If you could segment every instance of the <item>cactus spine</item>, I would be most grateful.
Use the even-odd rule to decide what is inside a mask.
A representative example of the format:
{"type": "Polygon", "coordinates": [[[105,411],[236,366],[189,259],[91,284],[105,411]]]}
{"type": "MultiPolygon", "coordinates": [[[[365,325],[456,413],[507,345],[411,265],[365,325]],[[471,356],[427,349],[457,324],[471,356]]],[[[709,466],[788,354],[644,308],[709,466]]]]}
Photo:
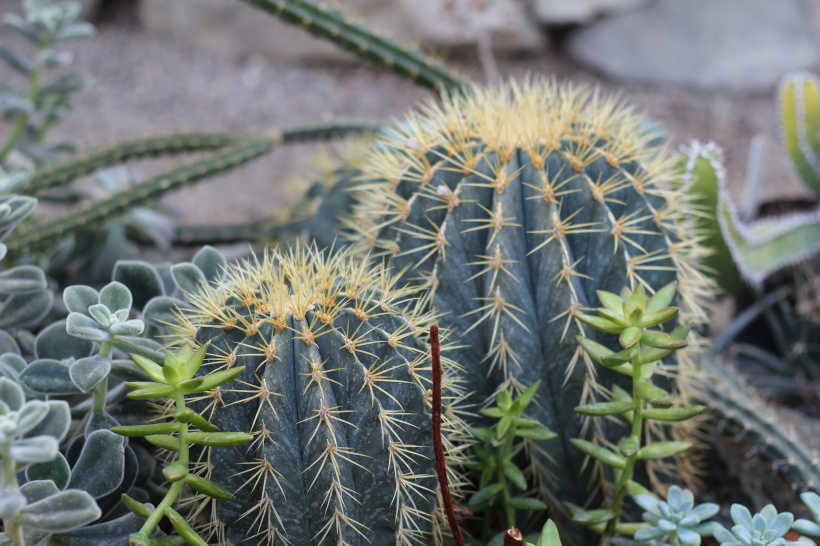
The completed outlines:
{"type": "MultiPolygon", "coordinates": [[[[658,133],[631,111],[589,89],[536,80],[489,90],[475,88],[461,96],[446,97],[441,106],[432,103],[394,129],[373,148],[366,165],[354,217],[352,238],[364,249],[388,257],[395,270],[409,269],[404,277],[420,279],[443,325],[450,325],[462,342],[452,357],[467,368],[465,378],[477,404],[503,389],[519,392],[539,379],[543,382],[531,416],[558,434],[560,439],[536,446],[533,471],[545,472],[550,456],[558,465],[551,468],[559,499],[582,503],[588,498],[587,480],[578,477],[584,462],[568,441],[584,434],[584,422],[573,414],[572,407],[608,398],[617,374],[605,369],[593,375],[591,360],[574,340],[577,334],[605,344],[613,344],[578,321],[579,312],[596,301],[596,290],[614,291],[643,284],[649,293],[677,279],[682,319],[698,323],[706,319],[701,301],[712,293],[712,283],[698,268],[705,251],[693,234],[690,205],[672,159],[658,142],[658,133]]],[[[613,437],[610,424],[595,419],[591,430],[597,441],[613,437]]],[[[691,352],[687,349],[677,358],[682,372],[689,365],[691,352]]],[[[669,360],[664,368],[673,375],[678,367],[669,360]]]]}
{"type": "MultiPolygon", "coordinates": [[[[204,451],[199,462],[202,474],[235,492],[236,500],[221,503],[205,498],[198,511],[210,518],[198,531],[218,544],[278,544],[281,537],[293,544],[343,544],[402,545],[442,538],[429,413],[431,376],[428,348],[419,335],[432,316],[413,311],[410,291],[397,288],[383,267],[373,269],[344,252],[328,257],[313,250],[297,249],[285,254],[272,250],[261,262],[249,262],[229,269],[219,286],[203,287],[198,294],[188,294],[196,310],[181,326],[182,337],[200,344],[209,343],[207,366],[212,372],[241,365],[247,369],[235,382],[205,394],[197,409],[214,425],[252,433],[256,440],[248,447],[204,451]]],[[[445,363],[445,445],[453,462],[466,431],[456,412],[461,390],[453,362],[445,363]]],[[[462,481],[453,470],[450,481],[457,486],[462,481]]]]}

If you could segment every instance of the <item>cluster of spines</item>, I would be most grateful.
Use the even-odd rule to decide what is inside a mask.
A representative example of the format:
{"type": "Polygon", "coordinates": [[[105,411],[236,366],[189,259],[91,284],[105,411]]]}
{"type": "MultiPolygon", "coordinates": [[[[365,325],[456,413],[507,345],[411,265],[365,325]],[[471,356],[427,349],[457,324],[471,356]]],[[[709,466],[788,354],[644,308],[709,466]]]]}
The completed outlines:
{"type": "MultiPolygon", "coordinates": [[[[411,114],[401,125],[386,131],[367,159],[358,195],[359,203],[347,224],[351,239],[361,251],[392,258],[412,255],[415,276],[432,300],[438,286],[436,256],[446,261],[451,231],[489,230],[489,247],[469,265],[482,267],[480,275],[509,276],[508,261],[494,242],[505,227],[517,227],[521,220],[501,205],[456,227],[430,219],[463,205],[465,186],[451,187],[430,183],[448,176],[471,177],[470,186],[491,188],[501,196],[519,172],[508,165],[517,151],[523,151],[541,175],[541,187],[534,188],[552,209],[552,224],[532,253],[550,245],[562,254],[563,268],[556,277],[538,282],[566,283],[571,299],[565,311],[552,319],[583,327],[576,317],[583,307],[574,284],[585,275],[566,247],[566,236],[604,229],[575,218],[578,212],[561,211],[563,198],[574,191],[565,185],[572,177],[586,179],[594,199],[601,203],[618,202],[613,195],[627,186],[647,198],[645,210],[616,218],[610,213],[608,230],[614,239],[613,251],[625,253],[629,284],[643,283],[651,294],[653,288],[642,277],[642,272],[664,269],[677,271],[680,293],[681,319],[699,324],[707,320],[706,303],[714,292],[714,282],[703,273],[701,263],[709,252],[702,244],[704,237],[695,224],[696,213],[679,182],[680,174],[672,158],[659,143],[660,135],[630,108],[621,107],[616,98],[606,98],[583,86],[560,85],[550,80],[529,80],[521,84],[512,82],[497,89],[473,88],[461,94],[446,95],[441,104],[431,102],[419,113],[411,114]],[[631,173],[625,170],[607,180],[592,180],[584,169],[600,157],[614,168],[626,163],[640,165],[631,173]],[[635,239],[647,234],[645,223],[653,222],[666,238],[667,252],[647,252],[635,239]],[[573,172],[550,172],[544,169],[549,154],[560,153],[573,172]],[[409,218],[417,201],[424,198],[433,203],[412,225],[409,218]],[[400,251],[396,234],[416,240],[400,251]]],[[[525,311],[506,301],[504,294],[492,289],[476,305],[474,326],[483,320],[496,323],[502,315],[521,324],[525,311]]],[[[501,336],[493,335],[495,345],[487,356],[493,366],[521,365],[513,349],[501,336]]],[[[693,349],[679,354],[679,375],[684,376],[693,369],[691,355],[701,344],[692,342],[693,349]]],[[[584,396],[592,399],[604,393],[590,372],[584,396]]],[[[570,368],[582,358],[591,369],[592,363],[579,346],[570,368]]],[[[498,388],[510,389],[509,380],[498,388]]]]}
{"type": "MultiPolygon", "coordinates": [[[[244,331],[246,339],[254,337],[265,322],[281,333],[287,326],[289,316],[304,322],[304,327],[293,334],[307,346],[315,346],[317,338],[335,330],[341,333],[345,343],[341,350],[369,352],[370,348],[362,331],[339,331],[332,320],[344,309],[348,309],[362,319],[399,311],[406,322],[387,339],[391,346],[405,349],[416,356],[409,363],[409,374],[423,390],[425,406],[431,405],[429,355],[405,343],[407,336],[422,337],[433,318],[431,313],[422,311],[410,289],[395,287],[395,281],[384,266],[370,267],[367,263],[356,260],[347,252],[338,252],[327,257],[314,249],[297,249],[288,253],[268,252],[262,260],[247,261],[229,269],[217,286],[206,287],[189,297],[195,309],[181,318],[179,341],[192,341],[190,325],[244,331]],[[305,320],[309,312],[313,314],[314,321],[305,320]]],[[[413,453],[420,446],[404,445],[398,433],[405,427],[401,412],[382,410],[379,418],[383,440],[389,442],[390,460],[388,471],[394,474],[396,486],[394,494],[395,515],[398,526],[395,544],[403,546],[418,543],[422,538],[417,522],[419,518],[432,519],[434,532],[440,536],[443,517],[436,508],[431,514],[418,510],[412,497],[424,488],[415,482],[431,476],[404,474],[420,456],[413,453]]],[[[444,358],[444,391],[443,438],[452,488],[457,491],[466,484],[457,469],[468,440],[468,434],[460,415],[459,404],[464,400],[455,363],[444,358]]],[[[242,398],[232,403],[257,403],[259,407],[254,420],[256,438],[250,449],[276,441],[260,417],[261,408],[270,405],[270,397],[279,395],[269,390],[263,379],[256,385],[244,383],[228,385],[202,395],[208,406],[201,413],[208,418],[216,408],[225,406],[222,392],[242,393],[242,398]]],[[[272,500],[264,493],[260,502],[243,516],[253,518],[253,527],[266,544],[275,544],[277,537],[287,543],[287,530],[283,529],[272,500]]],[[[344,487],[338,475],[325,494],[327,499],[336,498],[335,511],[317,539],[333,533],[341,540],[343,527],[350,527],[359,533],[367,531],[344,512],[345,500],[355,499],[355,493],[344,487]]],[[[252,346],[240,341],[232,350],[211,350],[210,361],[212,371],[233,367],[237,358],[236,349],[243,344],[257,351],[264,364],[277,358],[272,332],[270,343],[252,346]]],[[[356,452],[336,445],[331,440],[318,459],[309,463],[305,471],[319,467],[328,467],[339,473],[339,461],[358,465],[356,452]]],[[[210,514],[210,520],[199,527],[204,536],[224,542],[225,525],[218,520],[213,499],[195,497],[201,504],[194,512],[196,516],[210,514]]],[[[236,472],[249,476],[246,485],[250,490],[269,480],[278,480],[278,471],[263,456],[236,472]]],[[[378,390],[390,397],[389,362],[373,364],[367,372],[361,389],[378,390]]],[[[324,408],[305,421],[316,420],[315,436],[323,426],[330,431],[329,438],[334,439],[333,427],[345,422],[345,409],[324,408]]],[[[317,361],[310,382],[326,389],[333,380],[317,361]]],[[[197,470],[207,478],[211,470],[210,454],[206,449],[197,470]]]]}
{"type": "Polygon", "coordinates": [[[286,23],[301,27],[314,35],[329,41],[363,59],[409,79],[420,85],[439,91],[458,89],[467,85],[440,61],[381,32],[375,31],[366,24],[326,4],[309,0],[245,0],[249,3],[276,16],[286,23]]]}

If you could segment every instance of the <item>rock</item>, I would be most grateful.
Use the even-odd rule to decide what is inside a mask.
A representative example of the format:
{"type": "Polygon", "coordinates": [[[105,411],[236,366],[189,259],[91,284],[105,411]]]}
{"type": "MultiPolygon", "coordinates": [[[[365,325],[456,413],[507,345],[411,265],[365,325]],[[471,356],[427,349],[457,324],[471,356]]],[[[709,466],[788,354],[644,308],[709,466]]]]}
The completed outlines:
{"type": "Polygon", "coordinates": [[[551,24],[564,24],[587,23],[602,15],[610,15],[629,11],[647,4],[653,0],[534,0],[532,6],[533,15],[542,23],[551,24]]]}
{"type": "Polygon", "coordinates": [[[812,35],[813,25],[799,0],[660,0],[645,9],[603,20],[578,31],[569,39],[568,52],[574,58],[616,80],[662,84],[670,84],[703,89],[726,89],[738,91],[771,92],[784,73],[792,70],[813,68],[820,59],[817,46],[812,35]]]}
{"type": "MultiPolygon", "coordinates": [[[[200,47],[210,48],[228,56],[243,57],[260,54],[275,60],[304,61],[350,59],[348,54],[325,42],[314,38],[302,29],[279,22],[275,17],[239,0],[140,0],[140,18],[144,29],[150,32],[169,34],[200,47]]],[[[442,7],[447,0],[341,0],[340,7],[353,15],[364,16],[370,25],[377,29],[390,32],[400,39],[419,42],[425,47],[444,47],[464,44],[463,40],[442,15],[442,7]]],[[[522,10],[494,41],[497,49],[511,51],[533,51],[543,49],[545,41],[534,22],[522,10]]],[[[516,0],[502,0],[506,4],[516,0]]]]}

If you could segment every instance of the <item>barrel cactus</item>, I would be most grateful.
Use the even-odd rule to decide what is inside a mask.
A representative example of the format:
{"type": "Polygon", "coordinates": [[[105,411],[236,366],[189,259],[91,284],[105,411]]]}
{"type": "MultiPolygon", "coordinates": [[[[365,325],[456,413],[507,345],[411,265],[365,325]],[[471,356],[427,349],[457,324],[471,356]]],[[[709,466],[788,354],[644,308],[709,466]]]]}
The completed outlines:
{"type": "MultiPolygon", "coordinates": [[[[205,374],[241,365],[246,370],[233,382],[205,393],[192,406],[221,430],[243,431],[255,435],[251,445],[202,451],[197,471],[236,494],[232,502],[200,498],[198,532],[213,544],[279,544],[281,539],[296,545],[350,544],[397,545],[440,542],[442,530],[431,433],[431,369],[428,349],[421,334],[432,316],[419,311],[412,293],[395,285],[386,269],[355,260],[349,252],[327,255],[302,247],[286,253],[268,252],[263,259],[229,267],[219,283],[203,283],[187,297],[193,308],[178,325],[179,336],[199,346],[208,343],[205,374]]],[[[444,444],[450,464],[455,462],[467,433],[456,408],[462,397],[455,364],[445,363],[444,444]]],[[[457,488],[461,480],[451,468],[451,481],[457,488]]]]}
{"type": "MultiPolygon", "coordinates": [[[[568,441],[584,434],[603,442],[618,425],[594,419],[588,423],[573,415],[574,406],[609,398],[609,389],[620,380],[609,370],[593,372],[591,360],[575,340],[578,334],[604,344],[613,344],[577,320],[582,309],[594,307],[598,289],[613,292],[643,284],[649,293],[677,280],[681,321],[704,322],[704,300],[712,294],[713,282],[701,272],[700,262],[705,254],[681,174],[654,124],[592,89],[544,80],[532,80],[491,89],[475,88],[428,105],[377,141],[365,163],[354,212],[352,239],[366,252],[387,258],[392,268],[422,286],[442,325],[449,326],[461,341],[449,356],[465,367],[465,381],[473,403],[483,404],[502,389],[517,393],[541,379],[541,386],[530,416],[557,433],[560,439],[533,446],[530,472],[544,495],[582,504],[590,497],[589,480],[579,476],[585,461],[568,441]]],[[[699,344],[690,337],[692,348],[665,364],[668,375],[683,375],[691,369],[691,353],[699,344]]]]}

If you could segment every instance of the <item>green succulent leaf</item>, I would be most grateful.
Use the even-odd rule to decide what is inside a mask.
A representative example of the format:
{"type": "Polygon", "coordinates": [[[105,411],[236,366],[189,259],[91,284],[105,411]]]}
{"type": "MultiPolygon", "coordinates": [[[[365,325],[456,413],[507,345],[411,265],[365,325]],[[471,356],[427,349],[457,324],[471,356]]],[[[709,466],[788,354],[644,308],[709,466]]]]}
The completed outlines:
{"type": "Polygon", "coordinates": [[[22,389],[15,383],[6,378],[0,378],[0,402],[4,402],[11,411],[18,411],[23,405],[25,401],[25,397],[22,389]]]}
{"type": "Polygon", "coordinates": [[[679,309],[676,307],[672,307],[659,310],[650,314],[644,314],[640,322],[640,326],[644,328],[653,327],[673,319],[678,313],[679,309]]]}
{"type": "Polygon", "coordinates": [[[538,427],[540,428],[524,429],[520,429],[516,430],[516,437],[524,438],[539,441],[548,441],[557,438],[557,434],[545,427],[538,427]]]}
{"type": "Polygon", "coordinates": [[[534,511],[542,511],[547,510],[547,506],[544,502],[534,498],[528,497],[517,497],[511,499],[511,503],[517,510],[534,511]]]}
{"type": "Polygon", "coordinates": [[[620,345],[626,349],[633,347],[642,337],[642,332],[641,328],[633,326],[628,328],[627,328],[621,332],[619,339],[620,345]]]}
{"type": "Polygon", "coordinates": [[[0,486],[0,518],[7,518],[17,513],[26,505],[27,501],[26,497],[22,494],[16,491],[0,486]]]}
{"type": "Polygon", "coordinates": [[[614,512],[610,509],[601,509],[589,511],[570,503],[565,503],[565,506],[570,513],[573,521],[585,525],[601,523],[605,523],[614,518],[615,516],[614,512]]]}
{"type": "Polygon", "coordinates": [[[191,528],[183,517],[179,513],[169,507],[166,512],[166,514],[179,535],[183,537],[191,546],[208,546],[207,542],[197,535],[195,531],[191,528]]]}
{"type": "Polygon", "coordinates": [[[103,329],[96,320],[88,316],[78,313],[70,313],[66,323],[66,328],[68,333],[73,336],[90,341],[103,342],[110,341],[112,337],[111,333],[103,329]]]}
{"type": "Polygon", "coordinates": [[[702,413],[707,409],[706,406],[697,405],[688,407],[667,409],[662,409],[648,408],[643,410],[642,414],[644,418],[669,422],[679,422],[688,420],[702,413]]]}
{"type": "Polygon", "coordinates": [[[206,245],[199,250],[191,262],[204,274],[207,281],[211,283],[218,281],[222,276],[227,268],[227,261],[222,253],[215,248],[211,246],[206,245]]]}
{"type": "Polygon", "coordinates": [[[59,490],[65,489],[70,478],[71,470],[68,463],[63,455],[59,451],[53,460],[48,462],[30,465],[25,471],[26,479],[30,482],[40,480],[48,480],[54,483],[59,490]]]}
{"type": "Polygon", "coordinates": [[[234,499],[234,495],[230,493],[227,489],[214,482],[193,474],[188,474],[185,478],[185,483],[197,491],[217,500],[228,501],[234,499]]]}
{"type": "Polygon", "coordinates": [[[662,332],[650,332],[644,332],[640,339],[642,344],[652,347],[663,349],[678,349],[686,347],[689,343],[662,332]]]}
{"type": "Polygon", "coordinates": [[[480,414],[486,417],[497,419],[501,419],[505,415],[499,408],[495,407],[491,407],[480,410],[480,414]]]}
{"type": "Polygon", "coordinates": [[[602,416],[617,415],[634,409],[634,403],[625,401],[623,402],[608,402],[585,405],[579,406],[575,408],[576,412],[582,415],[595,416],[602,416]]]}
{"type": "Polygon", "coordinates": [[[126,387],[138,389],[129,393],[128,397],[135,400],[144,400],[167,397],[173,396],[176,391],[174,386],[167,385],[156,383],[149,383],[135,382],[133,383],[126,383],[126,387]]]}
{"type": "Polygon", "coordinates": [[[63,395],[76,394],[82,392],[80,388],[72,381],[69,367],[59,361],[53,360],[43,359],[32,362],[20,375],[20,382],[33,392],[48,395],[63,395]]]}
{"type": "Polygon", "coordinates": [[[101,516],[101,511],[90,495],[86,491],[72,490],[67,490],[26,506],[19,512],[18,521],[25,528],[37,531],[56,533],[69,531],[91,523],[101,516]]]}
{"type": "Polygon", "coordinates": [[[240,432],[218,432],[214,433],[198,432],[188,433],[187,437],[190,442],[211,447],[231,447],[244,444],[253,440],[253,436],[249,434],[240,432]]]}
{"type": "Polygon", "coordinates": [[[162,423],[147,425],[121,426],[110,428],[111,432],[122,436],[131,437],[139,437],[162,434],[171,434],[179,431],[180,427],[179,423],[173,422],[162,423]]]}
{"type": "Polygon", "coordinates": [[[667,441],[665,442],[657,442],[644,447],[637,451],[637,455],[638,459],[645,460],[655,460],[675,456],[688,450],[692,444],[687,442],[677,442],[667,441]]]}
{"type": "Polygon", "coordinates": [[[165,380],[162,367],[145,357],[135,354],[130,354],[131,358],[137,366],[157,382],[164,383],[165,380]]]}
{"type": "Polygon", "coordinates": [[[494,437],[494,434],[492,430],[482,427],[473,427],[470,429],[473,436],[486,443],[490,443],[494,437]]]}
{"type": "Polygon", "coordinates": [[[521,490],[527,490],[527,485],[526,480],[523,473],[515,464],[508,460],[503,462],[503,467],[505,476],[517,487],[521,490]]]}
{"type": "Polygon", "coordinates": [[[185,479],[188,474],[188,463],[183,461],[176,461],[166,466],[162,471],[164,476],[169,482],[173,483],[185,479]]]}
{"type": "Polygon", "coordinates": [[[598,363],[603,365],[603,358],[615,354],[615,352],[604,346],[586,337],[578,335],[576,336],[576,340],[591,358],[598,363]]]}
{"type": "Polygon", "coordinates": [[[153,513],[154,509],[147,505],[139,502],[125,494],[121,494],[121,499],[124,505],[136,515],[140,517],[147,518],[153,513]]]}
{"type": "Polygon", "coordinates": [[[207,280],[203,272],[196,265],[189,263],[181,263],[173,266],[171,269],[174,280],[179,288],[184,292],[190,294],[196,294],[202,286],[207,284],[207,280]]]}
{"type": "Polygon", "coordinates": [[[64,401],[50,400],[44,403],[48,406],[48,413],[42,421],[27,433],[31,436],[45,435],[53,437],[59,442],[63,440],[69,430],[71,423],[71,413],[68,403],[64,401]]]}
{"type": "Polygon", "coordinates": [[[230,369],[212,373],[205,377],[202,383],[197,386],[191,393],[195,393],[207,391],[222,385],[232,380],[241,375],[245,368],[244,366],[238,366],[230,369]]]}
{"type": "Polygon", "coordinates": [[[570,439],[570,443],[577,449],[585,454],[594,458],[604,463],[613,468],[622,469],[625,467],[626,460],[621,456],[603,447],[582,439],[570,439]]]}
{"type": "Polygon", "coordinates": [[[561,539],[555,524],[550,518],[544,525],[537,546],[562,546],[561,539]]]}
{"type": "Polygon", "coordinates": [[[148,263],[140,260],[120,260],[115,265],[112,277],[116,281],[126,286],[133,297],[133,307],[137,309],[144,309],[149,300],[155,297],[165,296],[165,289],[161,278],[155,267],[148,263]]]}
{"type": "Polygon", "coordinates": [[[648,315],[662,310],[668,307],[672,302],[677,291],[677,281],[673,281],[659,290],[650,298],[645,307],[645,313],[648,315]]]}
{"type": "Polygon", "coordinates": [[[601,358],[601,364],[609,368],[615,368],[630,362],[634,358],[638,355],[638,349],[636,346],[632,346],[621,351],[601,358]]]}
{"type": "Polygon", "coordinates": [[[7,448],[7,452],[9,457],[20,463],[26,464],[31,463],[43,463],[48,462],[54,459],[58,452],[58,443],[55,438],[43,435],[14,441],[7,448]]]}
{"type": "Polygon", "coordinates": [[[79,359],[91,356],[94,350],[94,342],[71,336],[66,330],[66,321],[62,320],[51,324],[42,330],[35,339],[34,345],[35,359],[41,359],[62,360],[70,358],[79,359]]]}
{"type": "Polygon", "coordinates": [[[207,420],[197,413],[188,408],[181,410],[176,410],[173,415],[176,420],[182,423],[192,424],[200,430],[204,432],[216,432],[220,431],[218,427],[208,422],[207,420]]]}
{"type": "Polygon", "coordinates": [[[179,440],[175,437],[167,435],[151,435],[145,437],[146,440],[157,447],[170,451],[179,452],[179,440]]]}
{"type": "Polygon", "coordinates": [[[106,379],[111,370],[111,363],[109,358],[101,355],[95,355],[77,360],[70,365],[69,370],[69,375],[71,380],[76,387],[83,392],[88,392],[95,388],[100,382],[106,379]]]}
{"type": "Polygon", "coordinates": [[[496,483],[480,489],[471,497],[468,503],[469,508],[479,506],[489,501],[501,492],[503,488],[502,484],[496,483]]]}
{"type": "MultiPolygon", "coordinates": [[[[578,315],[577,317],[580,321],[597,330],[613,334],[620,334],[623,329],[631,325],[627,323],[626,325],[611,321],[606,318],[587,315],[578,315]]],[[[623,321],[622,317],[618,320],[623,321]]],[[[614,312],[610,314],[614,316],[614,312]]]]}
{"type": "Polygon", "coordinates": [[[65,289],[63,293],[64,304],[70,313],[78,313],[88,315],[90,306],[100,303],[98,292],[89,286],[79,285],[74,285],[65,289]]]}
{"type": "Polygon", "coordinates": [[[96,430],[87,436],[78,460],[74,465],[68,485],[69,489],[80,489],[89,493],[93,498],[98,499],[116,490],[123,481],[125,474],[125,451],[123,438],[108,430],[96,430]]]}
{"type": "Polygon", "coordinates": [[[639,396],[644,400],[651,405],[662,408],[668,408],[672,406],[674,402],[672,395],[660,388],[646,381],[640,380],[636,382],[636,388],[639,396]]]}

